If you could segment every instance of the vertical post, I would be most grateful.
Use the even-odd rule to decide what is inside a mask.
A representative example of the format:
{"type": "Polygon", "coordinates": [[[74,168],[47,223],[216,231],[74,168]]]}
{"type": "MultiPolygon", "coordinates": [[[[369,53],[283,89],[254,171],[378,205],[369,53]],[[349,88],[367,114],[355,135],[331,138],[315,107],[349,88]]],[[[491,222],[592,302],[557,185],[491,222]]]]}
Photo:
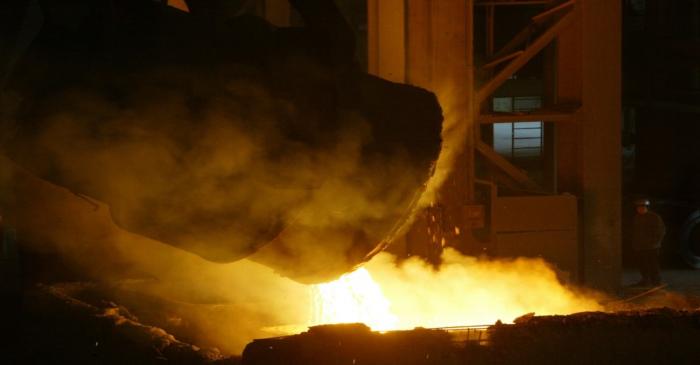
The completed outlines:
{"type": "MultiPolygon", "coordinates": [[[[495,50],[495,13],[496,7],[493,5],[487,5],[485,8],[486,47],[485,54],[487,60],[493,57],[495,50]]],[[[475,135],[474,139],[477,141],[481,141],[493,147],[494,129],[494,124],[475,126],[475,135]]],[[[482,111],[488,112],[492,110],[492,102],[491,98],[487,98],[481,105],[475,107],[475,117],[479,115],[481,110],[482,111]]],[[[488,73],[489,78],[493,76],[493,68],[488,73]]]]}
{"type": "Polygon", "coordinates": [[[406,29],[407,39],[407,58],[406,62],[407,70],[407,82],[411,84],[428,88],[431,84],[432,76],[432,71],[431,62],[428,61],[428,55],[432,54],[432,25],[431,0],[408,0],[407,19],[407,25],[406,29]]]}
{"type": "Polygon", "coordinates": [[[368,63],[369,72],[390,81],[402,83],[406,82],[406,41],[405,25],[406,13],[404,0],[368,0],[368,63]]]}
{"type": "Polygon", "coordinates": [[[494,40],[495,18],[495,5],[487,5],[485,9],[486,13],[486,55],[487,59],[491,58],[495,52],[494,45],[494,40]]]}
{"type": "Polygon", "coordinates": [[[468,244],[470,230],[466,223],[465,205],[474,200],[474,158],[475,128],[473,42],[473,0],[443,0],[439,1],[419,0],[408,0],[407,55],[407,76],[408,82],[435,92],[443,109],[443,154],[447,153],[447,158],[438,162],[438,173],[449,171],[444,184],[439,193],[438,203],[442,207],[446,238],[454,245],[464,247],[468,244]],[[453,235],[457,230],[461,235],[453,235]]]}
{"type": "Polygon", "coordinates": [[[584,200],[583,205],[585,230],[584,273],[586,282],[595,287],[610,290],[617,289],[621,275],[621,74],[621,2],[604,0],[585,0],[582,5],[583,14],[582,19],[584,31],[582,39],[584,59],[582,79],[582,92],[584,109],[583,140],[585,148],[583,152],[584,168],[583,180],[584,200]]]}
{"type": "MultiPolygon", "coordinates": [[[[445,0],[429,2],[429,22],[421,24],[428,26],[430,37],[428,41],[427,54],[409,60],[409,64],[424,72],[426,70],[419,63],[424,62],[428,63],[429,77],[426,84],[417,84],[435,92],[443,109],[446,133],[443,137],[448,147],[459,151],[452,173],[452,180],[448,184],[454,192],[450,196],[455,200],[451,203],[465,203],[473,199],[473,145],[475,112],[474,107],[474,91],[473,80],[474,74],[473,51],[473,0],[445,0]],[[460,140],[451,140],[457,136],[460,140]]],[[[409,35],[416,33],[411,31],[409,35]]],[[[410,42],[409,47],[414,46],[410,42]]]]}
{"type": "Polygon", "coordinates": [[[570,102],[580,102],[583,108],[575,123],[559,125],[556,130],[557,146],[557,175],[559,191],[571,192],[581,197],[580,205],[581,227],[580,265],[584,282],[590,286],[605,290],[614,290],[619,285],[621,270],[621,89],[620,75],[621,59],[621,7],[619,2],[602,0],[583,0],[576,6],[577,19],[559,38],[557,46],[557,101],[561,103],[570,102]]]}
{"type": "Polygon", "coordinates": [[[447,1],[433,2],[433,6],[439,8],[434,10],[439,21],[432,23],[435,27],[434,32],[437,41],[433,51],[434,61],[433,66],[434,82],[437,94],[443,106],[448,125],[452,122],[462,127],[464,131],[462,148],[453,171],[456,179],[457,190],[455,198],[461,199],[454,202],[458,206],[474,200],[474,150],[476,127],[475,128],[476,112],[475,107],[473,29],[473,0],[453,0],[447,1]],[[449,57],[455,53],[458,57],[449,57]]]}
{"type": "Polygon", "coordinates": [[[455,162],[453,188],[462,192],[452,197],[457,205],[473,200],[474,173],[473,168],[474,125],[475,115],[474,100],[473,25],[473,0],[368,0],[369,54],[369,69],[371,73],[395,82],[406,82],[435,92],[442,106],[449,135],[443,137],[459,136],[459,140],[449,141],[452,149],[461,151],[460,157],[455,162]]]}
{"type": "Polygon", "coordinates": [[[443,152],[447,152],[447,158],[441,157],[437,167],[438,173],[446,179],[439,193],[436,209],[440,210],[442,236],[449,245],[464,247],[471,235],[466,220],[466,205],[474,200],[474,156],[475,132],[473,40],[473,0],[368,0],[369,68],[371,73],[395,82],[404,82],[430,90],[436,94],[443,110],[444,121],[443,130],[443,152]]]}
{"type": "MultiPolygon", "coordinates": [[[[542,143],[541,147],[542,155],[541,164],[543,172],[543,188],[555,195],[557,191],[556,160],[556,123],[542,122],[542,143]]],[[[556,104],[556,42],[553,42],[543,50],[544,62],[543,83],[544,87],[543,102],[543,106],[548,107],[556,104]]]]}
{"type": "MultiPolygon", "coordinates": [[[[584,60],[581,53],[582,41],[582,28],[580,4],[575,8],[576,18],[570,26],[563,30],[557,40],[556,49],[556,94],[553,98],[553,103],[582,103],[582,64],[584,60]]],[[[560,124],[556,126],[555,136],[557,169],[557,186],[558,192],[566,192],[581,196],[583,192],[581,187],[582,175],[582,159],[581,152],[583,145],[580,128],[582,123],[579,115],[572,123],[560,124]]]]}

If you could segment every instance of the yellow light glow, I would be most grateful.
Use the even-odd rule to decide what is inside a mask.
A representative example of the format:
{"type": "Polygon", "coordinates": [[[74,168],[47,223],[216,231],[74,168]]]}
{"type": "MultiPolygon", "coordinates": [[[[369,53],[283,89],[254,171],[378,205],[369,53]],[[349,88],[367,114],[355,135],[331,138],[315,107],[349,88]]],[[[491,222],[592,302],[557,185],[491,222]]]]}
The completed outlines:
{"type": "Polygon", "coordinates": [[[381,331],[396,329],[399,320],[390,312],[390,304],[377,284],[366,269],[361,268],[353,272],[346,274],[335,281],[314,286],[314,324],[349,323],[364,323],[374,330],[381,331]]]}
{"type": "Polygon", "coordinates": [[[356,322],[364,323],[374,330],[382,331],[403,329],[493,324],[498,320],[509,322],[526,313],[534,312],[540,315],[565,314],[602,309],[596,299],[576,293],[559,282],[553,270],[540,259],[521,259],[506,261],[486,261],[464,256],[448,248],[443,255],[443,262],[439,271],[417,258],[409,259],[400,266],[396,266],[392,255],[380,254],[367,265],[332,282],[314,286],[314,311],[313,324],[351,323],[356,322]]]}

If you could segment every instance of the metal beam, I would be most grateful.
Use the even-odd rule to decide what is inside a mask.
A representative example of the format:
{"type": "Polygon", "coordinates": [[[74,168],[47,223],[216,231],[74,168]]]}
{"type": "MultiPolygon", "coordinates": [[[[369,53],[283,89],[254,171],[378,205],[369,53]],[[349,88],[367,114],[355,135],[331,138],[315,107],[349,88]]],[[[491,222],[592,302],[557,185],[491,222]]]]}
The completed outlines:
{"type": "Polygon", "coordinates": [[[504,62],[508,61],[521,55],[525,52],[521,50],[494,60],[488,63],[481,68],[486,69],[488,69],[496,66],[504,62]]]}
{"type": "Polygon", "coordinates": [[[480,1],[475,3],[475,6],[504,6],[511,5],[509,6],[518,5],[522,6],[527,5],[546,5],[551,3],[555,0],[503,0],[499,1],[495,0],[486,0],[480,1]]]}
{"type": "Polygon", "coordinates": [[[536,121],[560,123],[575,122],[581,109],[581,104],[567,104],[565,105],[555,105],[526,112],[501,112],[483,113],[477,117],[477,121],[481,124],[508,123],[527,121],[536,121]]]}
{"type": "Polygon", "coordinates": [[[575,115],[571,113],[566,113],[546,111],[534,111],[536,112],[524,113],[497,113],[481,114],[477,119],[480,124],[486,125],[500,123],[512,123],[517,122],[538,121],[544,122],[565,123],[573,122],[575,119],[575,115]]]}
{"type": "Polygon", "coordinates": [[[489,59],[490,63],[493,63],[508,56],[505,55],[511,55],[531,38],[534,33],[537,32],[541,25],[553,15],[576,4],[576,0],[569,0],[569,1],[547,10],[531,18],[531,22],[506,43],[497,53],[489,53],[489,59]]]}
{"type": "Polygon", "coordinates": [[[478,141],[476,144],[476,150],[490,162],[528,190],[538,190],[539,188],[537,184],[531,180],[525,171],[517,167],[499,154],[488,145],[482,141],[478,141]]]}
{"type": "Polygon", "coordinates": [[[537,29],[536,24],[531,23],[524,28],[506,43],[503,47],[493,54],[493,56],[489,60],[491,61],[496,59],[501,58],[506,55],[511,54],[516,51],[518,47],[525,43],[537,29]]]}
{"type": "Polygon", "coordinates": [[[523,53],[512,61],[493,78],[482,87],[477,94],[476,105],[480,104],[488,98],[492,94],[509,78],[517,71],[521,68],[550,43],[553,39],[557,37],[561,31],[573,21],[575,15],[570,11],[556,22],[546,31],[541,35],[529,46],[523,52],[523,53]]]}
{"type": "Polygon", "coordinates": [[[570,0],[557,6],[547,10],[531,18],[534,23],[540,23],[548,19],[552,16],[559,12],[571,7],[575,5],[576,0],[570,0]]]}

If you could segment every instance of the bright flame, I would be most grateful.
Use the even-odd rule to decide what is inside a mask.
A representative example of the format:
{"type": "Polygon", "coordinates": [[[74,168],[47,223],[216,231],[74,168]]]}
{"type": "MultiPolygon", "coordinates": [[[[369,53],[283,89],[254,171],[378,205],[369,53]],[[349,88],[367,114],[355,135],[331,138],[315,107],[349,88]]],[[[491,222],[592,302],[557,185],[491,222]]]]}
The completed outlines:
{"type": "Polygon", "coordinates": [[[411,329],[415,327],[439,327],[492,324],[499,320],[510,322],[523,314],[534,312],[540,315],[557,314],[567,314],[584,311],[601,310],[601,306],[594,299],[575,293],[560,283],[552,269],[541,260],[533,259],[519,259],[511,261],[485,261],[463,256],[448,248],[443,255],[443,262],[439,271],[417,258],[408,260],[396,267],[393,256],[384,253],[379,255],[364,267],[335,281],[314,286],[314,324],[363,322],[374,330],[411,329]]]}
{"type": "Polygon", "coordinates": [[[379,331],[390,330],[397,327],[398,319],[390,312],[390,303],[384,295],[380,287],[372,278],[367,269],[361,268],[351,273],[345,274],[335,281],[314,286],[314,302],[315,308],[313,320],[314,324],[347,323],[364,323],[374,330],[379,331]]]}

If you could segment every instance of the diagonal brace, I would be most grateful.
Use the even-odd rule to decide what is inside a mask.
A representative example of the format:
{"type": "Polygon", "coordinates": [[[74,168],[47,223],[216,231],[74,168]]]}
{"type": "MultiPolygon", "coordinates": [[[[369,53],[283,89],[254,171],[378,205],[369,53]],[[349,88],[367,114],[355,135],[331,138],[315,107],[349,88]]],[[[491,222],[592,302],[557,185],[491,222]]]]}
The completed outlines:
{"type": "Polygon", "coordinates": [[[574,11],[570,11],[563,16],[546,31],[541,35],[517,57],[514,59],[495,76],[490,80],[478,91],[476,99],[476,105],[480,105],[491,95],[509,78],[517,71],[521,68],[543,49],[565,29],[574,19],[576,15],[574,11]]]}
{"type": "Polygon", "coordinates": [[[484,142],[478,141],[476,144],[476,150],[490,162],[504,172],[513,179],[524,187],[531,190],[539,190],[538,185],[530,179],[526,172],[515,166],[505,158],[500,155],[484,142]]]}

